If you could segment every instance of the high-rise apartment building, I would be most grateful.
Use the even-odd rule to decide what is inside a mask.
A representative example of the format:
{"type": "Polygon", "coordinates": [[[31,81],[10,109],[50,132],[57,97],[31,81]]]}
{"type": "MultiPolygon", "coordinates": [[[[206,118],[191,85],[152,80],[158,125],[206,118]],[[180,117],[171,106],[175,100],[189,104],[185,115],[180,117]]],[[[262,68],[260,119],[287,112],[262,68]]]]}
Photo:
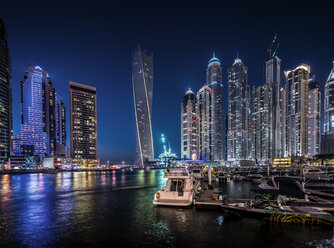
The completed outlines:
{"type": "Polygon", "coordinates": [[[281,134],[282,130],[281,111],[281,60],[276,56],[271,56],[265,63],[265,80],[266,84],[270,87],[272,91],[271,98],[272,103],[271,104],[271,115],[270,122],[271,120],[270,129],[270,136],[268,137],[270,140],[270,149],[272,150],[270,153],[270,159],[281,157],[282,153],[281,149],[282,145],[281,134]]]}
{"type": "Polygon", "coordinates": [[[0,17],[0,110],[1,108],[0,115],[0,165],[1,165],[7,162],[10,155],[11,149],[12,125],[12,96],[10,84],[11,76],[11,63],[7,41],[7,32],[3,21],[0,17]]]}
{"type": "Polygon", "coordinates": [[[330,73],[325,86],[324,108],[324,131],[321,137],[321,153],[324,154],[334,154],[334,61],[333,64],[333,68],[330,73]]]}
{"type": "Polygon", "coordinates": [[[228,140],[228,145],[227,143],[228,151],[228,160],[232,161],[237,160],[249,159],[249,141],[248,134],[249,132],[248,127],[249,115],[250,111],[249,104],[250,96],[247,73],[248,68],[245,66],[239,58],[236,58],[232,67],[228,71],[228,140]]]}
{"type": "Polygon", "coordinates": [[[320,153],[320,142],[321,132],[320,128],[321,110],[321,97],[320,84],[313,79],[313,80],[309,82],[309,97],[308,120],[308,156],[312,156],[316,155],[320,153]]]}
{"type": "Polygon", "coordinates": [[[55,147],[55,117],[54,113],[55,109],[55,91],[53,87],[51,79],[48,76],[47,72],[37,65],[36,67],[29,67],[27,72],[25,73],[24,78],[21,82],[21,140],[23,155],[25,150],[29,150],[29,152],[40,157],[48,156],[53,154],[55,147]]]}
{"type": "Polygon", "coordinates": [[[149,160],[154,158],[154,154],[153,141],[151,120],[152,108],[153,86],[153,54],[149,55],[138,47],[135,51],[132,58],[132,74],[133,90],[135,113],[136,118],[137,136],[136,144],[135,165],[138,168],[142,168],[149,165],[149,160]]]}
{"type": "Polygon", "coordinates": [[[183,99],[181,106],[181,157],[185,159],[189,159],[196,160],[199,156],[199,137],[198,133],[199,129],[199,121],[198,104],[197,99],[194,93],[189,89],[186,93],[183,99]]]}
{"type": "Polygon", "coordinates": [[[219,59],[215,57],[214,53],[213,56],[210,60],[207,67],[206,72],[206,85],[212,89],[212,95],[213,99],[212,104],[213,105],[212,112],[212,121],[210,134],[212,136],[210,137],[212,145],[211,150],[212,148],[212,161],[218,161],[223,160],[223,114],[222,95],[223,91],[222,78],[222,68],[219,59]]]}
{"type": "Polygon", "coordinates": [[[197,94],[198,107],[199,121],[199,159],[206,161],[213,161],[213,144],[212,140],[213,110],[213,103],[214,101],[213,92],[211,88],[207,86],[203,86],[197,94]]]}
{"type": "MultiPolygon", "coordinates": [[[[76,83],[71,81],[69,82],[70,100],[70,132],[71,154],[72,158],[78,161],[80,160],[91,161],[97,160],[97,101],[96,88],[82,84],[76,83]]],[[[89,162],[87,162],[87,164],[92,164],[89,162]]]]}
{"type": "Polygon", "coordinates": [[[252,142],[251,157],[259,162],[266,162],[272,159],[271,139],[270,138],[271,128],[272,122],[271,118],[272,104],[272,87],[268,84],[264,84],[266,85],[255,87],[254,85],[252,92],[252,139],[251,137],[252,142]]]}
{"type": "Polygon", "coordinates": [[[61,97],[56,93],[55,96],[55,123],[56,143],[56,155],[62,155],[66,154],[66,109],[63,101],[61,97]]]}
{"type": "Polygon", "coordinates": [[[284,154],[288,157],[293,156],[308,156],[308,126],[309,96],[309,80],[310,66],[305,64],[301,64],[295,69],[284,72],[286,77],[285,100],[285,130],[286,154],[284,154]]]}

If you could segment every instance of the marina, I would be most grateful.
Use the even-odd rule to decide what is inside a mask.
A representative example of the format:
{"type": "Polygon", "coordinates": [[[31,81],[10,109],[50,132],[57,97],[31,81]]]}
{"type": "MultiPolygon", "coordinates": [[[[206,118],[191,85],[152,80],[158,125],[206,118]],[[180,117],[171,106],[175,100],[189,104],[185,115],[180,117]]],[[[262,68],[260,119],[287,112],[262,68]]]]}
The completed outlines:
{"type": "MultiPolygon", "coordinates": [[[[125,246],[168,247],[178,246],[185,247],[221,246],[226,247],[287,247],[291,246],[300,247],[316,247],[320,245],[330,247],[333,243],[333,228],[321,225],[269,224],[258,219],[246,217],[240,218],[233,215],[228,215],[221,210],[202,209],[194,207],[181,208],[177,207],[155,207],[152,201],[156,192],[165,185],[166,179],[162,170],[140,170],[132,172],[110,171],[67,172],[52,174],[35,174],[1,175],[0,194],[0,216],[1,224],[0,241],[1,247],[75,247],[82,246],[103,247],[105,243],[121,243],[125,246]]],[[[231,198],[240,199],[250,199],[255,195],[251,190],[258,185],[248,181],[232,181],[229,183],[217,184],[219,190],[231,198]]]]}

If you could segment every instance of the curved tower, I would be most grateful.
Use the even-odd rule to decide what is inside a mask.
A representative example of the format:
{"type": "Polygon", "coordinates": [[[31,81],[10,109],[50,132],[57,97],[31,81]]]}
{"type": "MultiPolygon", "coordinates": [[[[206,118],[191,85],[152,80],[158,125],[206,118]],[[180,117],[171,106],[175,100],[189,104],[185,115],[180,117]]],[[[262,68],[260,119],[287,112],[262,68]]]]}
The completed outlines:
{"type": "Polygon", "coordinates": [[[333,154],[334,152],[334,61],[333,63],[333,68],[330,73],[325,86],[324,108],[324,131],[321,137],[321,153],[324,154],[333,154]]]}
{"type": "Polygon", "coordinates": [[[212,151],[212,161],[218,161],[223,159],[223,124],[222,89],[222,68],[219,59],[215,57],[214,53],[213,56],[210,60],[207,67],[206,72],[206,84],[212,91],[212,119],[210,123],[210,137],[212,145],[211,149],[212,151]]]}
{"type": "Polygon", "coordinates": [[[0,17],[0,111],[0,148],[0,165],[5,163],[8,159],[10,155],[11,146],[12,124],[12,117],[11,110],[12,112],[11,93],[10,81],[11,79],[11,63],[10,59],[8,46],[7,41],[7,32],[4,23],[0,17]]]}
{"type": "Polygon", "coordinates": [[[133,55],[132,62],[132,72],[133,90],[135,113],[136,118],[137,138],[136,146],[135,165],[138,168],[142,168],[149,165],[149,161],[147,160],[154,158],[153,140],[152,133],[151,119],[152,107],[153,85],[153,54],[149,55],[138,47],[138,48],[133,55]]]}
{"type": "Polygon", "coordinates": [[[198,159],[199,154],[198,151],[198,146],[199,148],[198,142],[199,138],[198,137],[198,130],[199,124],[198,119],[198,104],[197,99],[194,93],[189,89],[186,93],[183,99],[181,106],[181,157],[185,159],[190,159],[194,160],[198,159]]]}

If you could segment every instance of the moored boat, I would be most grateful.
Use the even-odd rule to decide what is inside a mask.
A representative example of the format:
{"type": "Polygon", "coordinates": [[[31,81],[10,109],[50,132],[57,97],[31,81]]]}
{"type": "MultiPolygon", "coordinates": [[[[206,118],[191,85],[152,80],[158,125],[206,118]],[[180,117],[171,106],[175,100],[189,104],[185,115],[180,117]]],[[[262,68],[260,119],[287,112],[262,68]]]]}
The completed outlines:
{"type": "Polygon", "coordinates": [[[164,177],[168,179],[165,187],[157,191],[154,196],[153,204],[161,206],[175,206],[184,207],[189,206],[193,204],[193,200],[199,188],[200,182],[196,180],[186,168],[171,168],[164,171],[165,175],[164,177]]]}

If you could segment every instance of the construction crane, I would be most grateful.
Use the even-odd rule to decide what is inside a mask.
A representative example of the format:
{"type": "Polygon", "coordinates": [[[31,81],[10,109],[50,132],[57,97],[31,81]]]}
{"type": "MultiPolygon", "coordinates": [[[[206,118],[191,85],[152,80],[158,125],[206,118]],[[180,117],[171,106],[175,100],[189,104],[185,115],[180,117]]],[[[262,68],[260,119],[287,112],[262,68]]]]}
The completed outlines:
{"type": "Polygon", "coordinates": [[[277,33],[276,33],[273,40],[270,48],[267,49],[269,50],[267,50],[269,54],[269,59],[275,56],[278,48],[280,44],[281,43],[277,43],[277,33]],[[272,52],[275,45],[275,43],[277,44],[275,49],[274,50],[273,54],[272,52]]]}

